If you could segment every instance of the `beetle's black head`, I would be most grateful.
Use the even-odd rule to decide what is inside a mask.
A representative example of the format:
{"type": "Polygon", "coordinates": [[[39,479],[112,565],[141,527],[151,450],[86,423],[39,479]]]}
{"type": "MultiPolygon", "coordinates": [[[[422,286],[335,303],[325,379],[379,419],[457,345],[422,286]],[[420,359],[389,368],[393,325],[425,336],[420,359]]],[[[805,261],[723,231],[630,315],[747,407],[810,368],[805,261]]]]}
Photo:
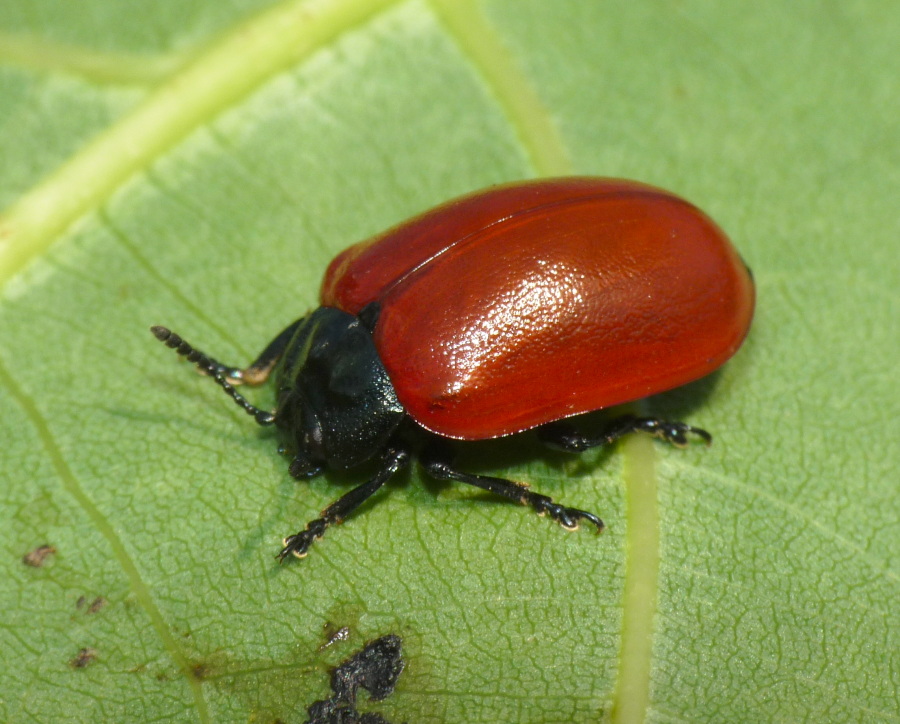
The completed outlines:
{"type": "Polygon", "coordinates": [[[285,437],[286,446],[296,455],[290,471],[297,477],[313,474],[325,466],[339,469],[351,467],[372,457],[383,449],[405,415],[376,349],[370,332],[357,317],[334,308],[321,307],[308,316],[298,328],[285,350],[276,373],[278,389],[275,422],[285,437]]]}

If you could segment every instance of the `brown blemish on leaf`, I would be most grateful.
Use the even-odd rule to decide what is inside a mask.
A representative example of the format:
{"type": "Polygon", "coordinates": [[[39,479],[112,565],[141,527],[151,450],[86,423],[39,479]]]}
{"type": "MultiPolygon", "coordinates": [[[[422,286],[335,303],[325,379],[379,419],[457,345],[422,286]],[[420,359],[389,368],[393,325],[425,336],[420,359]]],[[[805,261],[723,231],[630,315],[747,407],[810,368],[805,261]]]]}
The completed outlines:
{"type": "Polygon", "coordinates": [[[85,668],[97,658],[97,652],[94,648],[86,647],[79,650],[78,654],[74,658],[69,661],[69,665],[73,668],[85,668]]]}
{"type": "Polygon", "coordinates": [[[108,601],[102,596],[97,596],[91,603],[86,610],[86,614],[93,614],[98,612],[107,605],[108,601]]]}
{"type": "Polygon", "coordinates": [[[25,565],[38,568],[43,566],[47,558],[58,552],[54,546],[47,544],[43,544],[23,556],[22,560],[25,565]]]}

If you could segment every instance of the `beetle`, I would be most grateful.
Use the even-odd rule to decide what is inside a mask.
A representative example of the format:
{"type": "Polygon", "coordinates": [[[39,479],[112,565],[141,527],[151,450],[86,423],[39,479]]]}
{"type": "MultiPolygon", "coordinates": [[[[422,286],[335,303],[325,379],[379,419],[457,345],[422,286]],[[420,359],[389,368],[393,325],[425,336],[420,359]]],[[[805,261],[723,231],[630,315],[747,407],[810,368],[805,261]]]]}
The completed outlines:
{"type": "Polygon", "coordinates": [[[710,433],[685,423],[625,414],[608,421],[598,434],[584,435],[566,418],[634,401],[691,382],[715,370],[737,351],[748,332],[756,299],[751,273],[720,228],[698,208],[669,192],[638,182],[607,178],[573,177],[527,181],[497,186],[455,199],[340,253],[329,265],[320,290],[321,306],[285,327],[247,368],[224,365],[161,325],[151,328],[156,337],[214,379],[259,425],[278,427],[294,478],[309,478],[327,469],[345,470],[375,459],[376,474],[338,499],[299,532],[284,539],[279,561],[292,554],[302,558],[331,525],[340,523],[415,457],[433,479],[466,483],[535,509],[572,531],[583,519],[602,531],[604,524],[596,514],[559,504],[515,481],[463,472],[455,468],[452,442],[491,439],[535,429],[543,444],[574,453],[609,444],[630,433],[642,432],[683,447],[693,435],[709,444],[710,433]],[[260,385],[274,373],[277,390],[274,412],[255,407],[234,388],[239,384],[260,385]]]}

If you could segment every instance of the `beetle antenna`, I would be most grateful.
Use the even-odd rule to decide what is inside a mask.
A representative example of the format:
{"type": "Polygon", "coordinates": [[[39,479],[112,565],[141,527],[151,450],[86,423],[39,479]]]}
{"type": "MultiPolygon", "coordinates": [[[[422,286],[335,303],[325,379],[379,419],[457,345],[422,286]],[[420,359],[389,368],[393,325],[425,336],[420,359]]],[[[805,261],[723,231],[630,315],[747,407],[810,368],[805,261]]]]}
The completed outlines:
{"type": "Polygon", "coordinates": [[[264,426],[272,424],[276,421],[274,413],[261,409],[253,405],[242,395],[235,388],[228,380],[223,371],[226,366],[196,349],[178,335],[167,328],[162,326],[152,326],[151,331],[155,337],[178,354],[186,357],[188,361],[195,364],[199,369],[212,377],[233,400],[237,404],[259,424],[264,426]]]}

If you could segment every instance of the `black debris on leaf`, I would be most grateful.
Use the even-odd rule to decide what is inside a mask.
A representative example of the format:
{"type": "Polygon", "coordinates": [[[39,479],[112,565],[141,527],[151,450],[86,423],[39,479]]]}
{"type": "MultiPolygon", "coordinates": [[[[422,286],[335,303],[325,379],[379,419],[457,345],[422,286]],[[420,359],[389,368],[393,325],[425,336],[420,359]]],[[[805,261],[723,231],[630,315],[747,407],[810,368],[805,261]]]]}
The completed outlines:
{"type": "Polygon", "coordinates": [[[348,703],[331,699],[317,702],[308,708],[309,719],[306,724],[390,724],[390,722],[379,714],[370,712],[362,714],[356,710],[354,706],[348,703]]]}
{"type": "Polygon", "coordinates": [[[369,692],[371,700],[379,701],[391,694],[404,667],[401,654],[401,639],[395,635],[387,635],[368,644],[358,653],[348,659],[332,672],[331,685],[336,697],[352,703],[356,700],[357,689],[361,687],[369,692]]]}
{"type": "Polygon", "coordinates": [[[332,671],[331,687],[334,694],[330,699],[314,702],[307,710],[309,718],[306,724],[390,724],[382,715],[374,713],[361,714],[356,709],[357,689],[362,688],[369,692],[370,700],[380,701],[392,693],[404,667],[400,636],[387,635],[369,643],[361,650],[346,660],[332,671]]]}

